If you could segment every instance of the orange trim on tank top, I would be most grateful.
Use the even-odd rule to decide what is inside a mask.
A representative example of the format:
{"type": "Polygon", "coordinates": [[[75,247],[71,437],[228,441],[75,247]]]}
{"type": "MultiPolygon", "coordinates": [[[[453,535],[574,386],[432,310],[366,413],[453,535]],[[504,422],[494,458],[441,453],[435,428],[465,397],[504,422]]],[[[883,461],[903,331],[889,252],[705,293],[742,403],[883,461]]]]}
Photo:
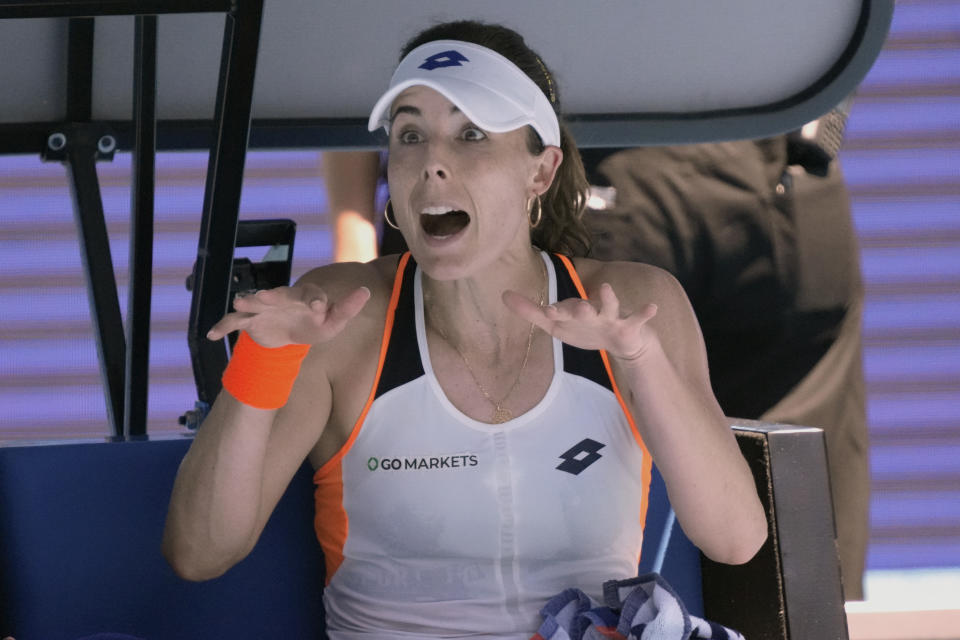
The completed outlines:
{"type": "MultiPolygon", "coordinates": [[[[645,526],[646,519],[649,502],[649,493],[652,471],[652,459],[635,423],[634,419],[620,391],[613,374],[608,355],[605,350],[599,350],[600,355],[611,384],[612,389],[629,424],[633,435],[643,453],[643,460],[641,472],[642,489],[643,497],[641,508],[640,519],[641,524],[645,526]]],[[[571,261],[567,256],[556,254],[565,266],[578,292],[583,299],[589,299],[586,291],[571,261]]]]}
{"type": "Polygon", "coordinates": [[[325,555],[326,573],[325,581],[328,585],[343,560],[343,549],[348,535],[349,527],[348,517],[343,504],[342,460],[356,440],[373,402],[385,362],[385,358],[392,331],[405,269],[411,254],[407,252],[400,257],[386,316],[375,378],[363,410],[354,425],[348,439],[332,458],[318,468],[313,477],[313,481],[317,487],[314,494],[315,508],[314,529],[325,555]],[[327,490],[321,493],[321,487],[327,490]]]}

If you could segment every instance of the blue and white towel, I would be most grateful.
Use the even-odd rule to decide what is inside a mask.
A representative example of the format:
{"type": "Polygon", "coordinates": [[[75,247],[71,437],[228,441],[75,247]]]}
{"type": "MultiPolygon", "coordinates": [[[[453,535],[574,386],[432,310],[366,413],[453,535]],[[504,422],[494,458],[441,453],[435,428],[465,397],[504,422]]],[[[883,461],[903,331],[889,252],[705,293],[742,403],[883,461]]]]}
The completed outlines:
{"type": "Polygon", "coordinates": [[[604,583],[605,606],[597,606],[579,589],[567,589],[551,599],[541,610],[543,622],[533,640],[745,640],[741,634],[728,628],[689,614],[679,597],[670,586],[659,574],[653,573],[630,579],[604,583]]]}

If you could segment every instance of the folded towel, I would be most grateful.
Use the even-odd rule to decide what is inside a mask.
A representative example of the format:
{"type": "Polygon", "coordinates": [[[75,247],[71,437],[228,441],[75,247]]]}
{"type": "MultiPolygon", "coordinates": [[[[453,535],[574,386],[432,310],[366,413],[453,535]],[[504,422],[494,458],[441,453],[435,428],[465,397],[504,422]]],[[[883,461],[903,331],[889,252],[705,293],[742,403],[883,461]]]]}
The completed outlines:
{"type": "Polygon", "coordinates": [[[659,574],[653,573],[630,579],[606,582],[603,586],[605,605],[597,606],[579,589],[567,589],[550,599],[541,611],[543,622],[533,640],[745,640],[741,634],[724,626],[690,615],[674,590],[659,574]]]}

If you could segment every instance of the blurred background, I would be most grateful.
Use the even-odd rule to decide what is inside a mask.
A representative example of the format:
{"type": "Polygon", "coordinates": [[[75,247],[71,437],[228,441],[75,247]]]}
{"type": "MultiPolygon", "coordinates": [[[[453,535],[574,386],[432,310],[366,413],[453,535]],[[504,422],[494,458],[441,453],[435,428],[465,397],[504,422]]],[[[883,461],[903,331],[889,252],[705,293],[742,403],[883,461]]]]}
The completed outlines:
{"type": "MultiPolygon", "coordinates": [[[[865,281],[864,350],[871,443],[872,501],[866,584],[867,600],[915,599],[921,604],[960,608],[960,16],[960,0],[902,0],[897,2],[889,40],[853,102],[841,159],[851,195],[865,281]]],[[[0,156],[0,440],[39,440],[106,436],[108,424],[71,200],[64,167],[33,156],[0,156]]],[[[177,418],[192,407],[196,397],[186,340],[191,293],[184,286],[196,253],[207,153],[161,153],[157,160],[156,230],[148,434],[157,435],[183,432],[177,418]]],[[[241,208],[241,219],[290,218],[299,224],[294,254],[294,278],[313,266],[330,261],[331,237],[319,153],[312,151],[254,151],[248,155],[241,208]]],[[[122,304],[125,312],[128,255],[130,156],[118,153],[112,162],[97,165],[122,304]]]]}

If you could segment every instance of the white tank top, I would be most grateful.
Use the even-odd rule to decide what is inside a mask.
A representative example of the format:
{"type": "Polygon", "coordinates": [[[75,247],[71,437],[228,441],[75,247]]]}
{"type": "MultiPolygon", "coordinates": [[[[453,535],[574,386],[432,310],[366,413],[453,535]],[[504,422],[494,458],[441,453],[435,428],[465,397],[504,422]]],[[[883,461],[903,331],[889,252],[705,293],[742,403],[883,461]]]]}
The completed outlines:
{"type": "MultiPolygon", "coordinates": [[[[529,640],[542,621],[538,613],[547,600],[569,586],[579,588],[600,602],[603,581],[635,576],[641,547],[651,461],[612,380],[604,353],[577,349],[553,340],[554,376],[545,397],[531,410],[503,424],[483,424],[463,414],[448,401],[432,370],[426,341],[420,271],[407,254],[401,259],[388,314],[377,378],[365,410],[344,447],[316,472],[316,531],[326,557],[327,584],[324,596],[329,637],[333,640],[484,636],[490,638],[529,640]]],[[[543,255],[550,278],[550,302],[582,294],[582,287],[568,259],[543,255]]]]}

